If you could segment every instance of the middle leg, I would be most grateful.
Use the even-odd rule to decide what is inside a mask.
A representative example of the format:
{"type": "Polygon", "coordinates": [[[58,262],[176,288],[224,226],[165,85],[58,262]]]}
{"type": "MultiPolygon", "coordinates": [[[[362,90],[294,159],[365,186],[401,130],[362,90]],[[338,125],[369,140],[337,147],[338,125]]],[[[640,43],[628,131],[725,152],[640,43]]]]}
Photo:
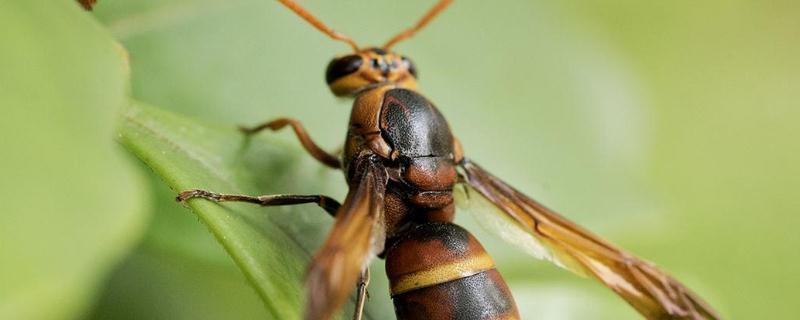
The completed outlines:
{"type": "Polygon", "coordinates": [[[266,129],[276,131],[288,125],[292,127],[295,133],[302,145],[309,153],[313,157],[327,166],[338,169],[342,167],[341,162],[337,157],[321,149],[310,137],[300,122],[294,119],[288,118],[279,118],[254,127],[240,127],[241,131],[248,135],[254,134],[266,129]]]}
{"type": "Polygon", "coordinates": [[[367,298],[369,297],[367,289],[370,281],[370,272],[367,267],[361,274],[359,282],[357,286],[357,299],[354,312],[353,319],[356,320],[362,320],[363,315],[363,311],[365,304],[367,298]]]}

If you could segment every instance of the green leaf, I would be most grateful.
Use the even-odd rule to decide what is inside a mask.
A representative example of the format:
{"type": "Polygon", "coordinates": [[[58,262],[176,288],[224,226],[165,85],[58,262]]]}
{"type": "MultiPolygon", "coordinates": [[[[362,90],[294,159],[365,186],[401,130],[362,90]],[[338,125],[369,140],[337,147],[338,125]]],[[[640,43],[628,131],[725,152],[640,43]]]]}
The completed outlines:
{"type": "Polygon", "coordinates": [[[0,100],[2,111],[0,119],[0,213],[0,319],[65,319],[79,317],[91,302],[96,288],[111,268],[142,234],[146,216],[143,207],[143,180],[135,173],[113,138],[118,113],[128,102],[128,72],[123,49],[73,1],[3,1],[0,6],[0,100]]]}
{"type": "MultiPolygon", "coordinates": [[[[297,146],[290,146],[265,137],[247,139],[232,126],[215,126],[199,124],[167,112],[139,104],[127,111],[121,133],[123,144],[156,172],[174,190],[199,188],[228,193],[256,194],[285,193],[315,194],[337,189],[336,195],[342,195],[344,183],[340,172],[324,169],[299,150],[297,146]],[[339,182],[339,188],[325,188],[327,183],[339,182]]],[[[297,319],[302,315],[303,279],[304,271],[315,248],[321,243],[332,220],[325,212],[315,206],[263,208],[249,204],[228,203],[218,204],[203,200],[191,200],[189,205],[242,271],[263,301],[272,317],[278,319],[297,319]]],[[[385,298],[372,300],[366,314],[370,318],[380,319],[389,309],[385,298]]],[[[376,279],[377,289],[385,287],[385,279],[376,279]]]]}

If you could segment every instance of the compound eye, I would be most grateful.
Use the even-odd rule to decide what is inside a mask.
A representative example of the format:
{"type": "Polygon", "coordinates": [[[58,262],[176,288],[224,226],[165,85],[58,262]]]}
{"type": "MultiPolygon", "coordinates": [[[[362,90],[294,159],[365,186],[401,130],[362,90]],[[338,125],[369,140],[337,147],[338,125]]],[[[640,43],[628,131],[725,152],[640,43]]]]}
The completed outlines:
{"type": "Polygon", "coordinates": [[[326,82],[330,84],[338,79],[346,76],[358,71],[364,62],[362,57],[358,55],[350,55],[335,59],[328,65],[326,72],[326,82]]]}
{"type": "Polygon", "coordinates": [[[409,72],[414,78],[418,78],[417,70],[414,63],[408,58],[404,56],[401,58],[403,62],[407,67],[409,72]]]}

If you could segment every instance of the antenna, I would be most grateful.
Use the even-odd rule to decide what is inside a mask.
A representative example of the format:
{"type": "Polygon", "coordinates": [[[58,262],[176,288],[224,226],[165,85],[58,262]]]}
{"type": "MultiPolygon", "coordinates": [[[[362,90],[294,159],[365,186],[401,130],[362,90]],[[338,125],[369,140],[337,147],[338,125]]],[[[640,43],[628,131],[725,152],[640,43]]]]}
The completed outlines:
{"type": "Polygon", "coordinates": [[[358,45],[349,37],[332,29],[321,22],[309,12],[293,0],[277,0],[281,3],[293,11],[320,31],[326,34],[333,39],[347,43],[352,47],[355,52],[359,51],[358,45]]]}
{"type": "Polygon", "coordinates": [[[411,37],[417,32],[421,29],[425,27],[432,19],[444,10],[447,6],[451,4],[453,0],[441,0],[424,15],[414,26],[410,28],[405,30],[389,40],[383,47],[383,49],[387,50],[394,45],[399,42],[406,39],[411,37]]]}

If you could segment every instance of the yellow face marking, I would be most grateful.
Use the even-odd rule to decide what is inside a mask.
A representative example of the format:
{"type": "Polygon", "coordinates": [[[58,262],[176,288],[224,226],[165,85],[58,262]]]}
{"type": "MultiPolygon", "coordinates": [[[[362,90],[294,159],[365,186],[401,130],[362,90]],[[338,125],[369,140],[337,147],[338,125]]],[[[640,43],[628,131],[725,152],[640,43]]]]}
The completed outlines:
{"type": "Polygon", "coordinates": [[[338,96],[343,96],[354,95],[365,90],[376,87],[386,85],[390,85],[415,90],[417,85],[415,77],[410,72],[410,66],[405,65],[402,56],[391,52],[382,55],[374,52],[370,49],[366,49],[356,53],[362,58],[363,63],[358,70],[348,75],[342,77],[329,84],[329,87],[334,94],[338,96]],[[373,59],[380,65],[389,65],[393,66],[386,73],[372,64],[373,59]]]}
{"type": "Polygon", "coordinates": [[[392,295],[398,295],[416,289],[427,287],[446,282],[462,278],[495,268],[495,264],[489,255],[485,254],[476,255],[444,265],[436,266],[429,269],[416,272],[401,276],[392,286],[391,291],[392,295]]]}

